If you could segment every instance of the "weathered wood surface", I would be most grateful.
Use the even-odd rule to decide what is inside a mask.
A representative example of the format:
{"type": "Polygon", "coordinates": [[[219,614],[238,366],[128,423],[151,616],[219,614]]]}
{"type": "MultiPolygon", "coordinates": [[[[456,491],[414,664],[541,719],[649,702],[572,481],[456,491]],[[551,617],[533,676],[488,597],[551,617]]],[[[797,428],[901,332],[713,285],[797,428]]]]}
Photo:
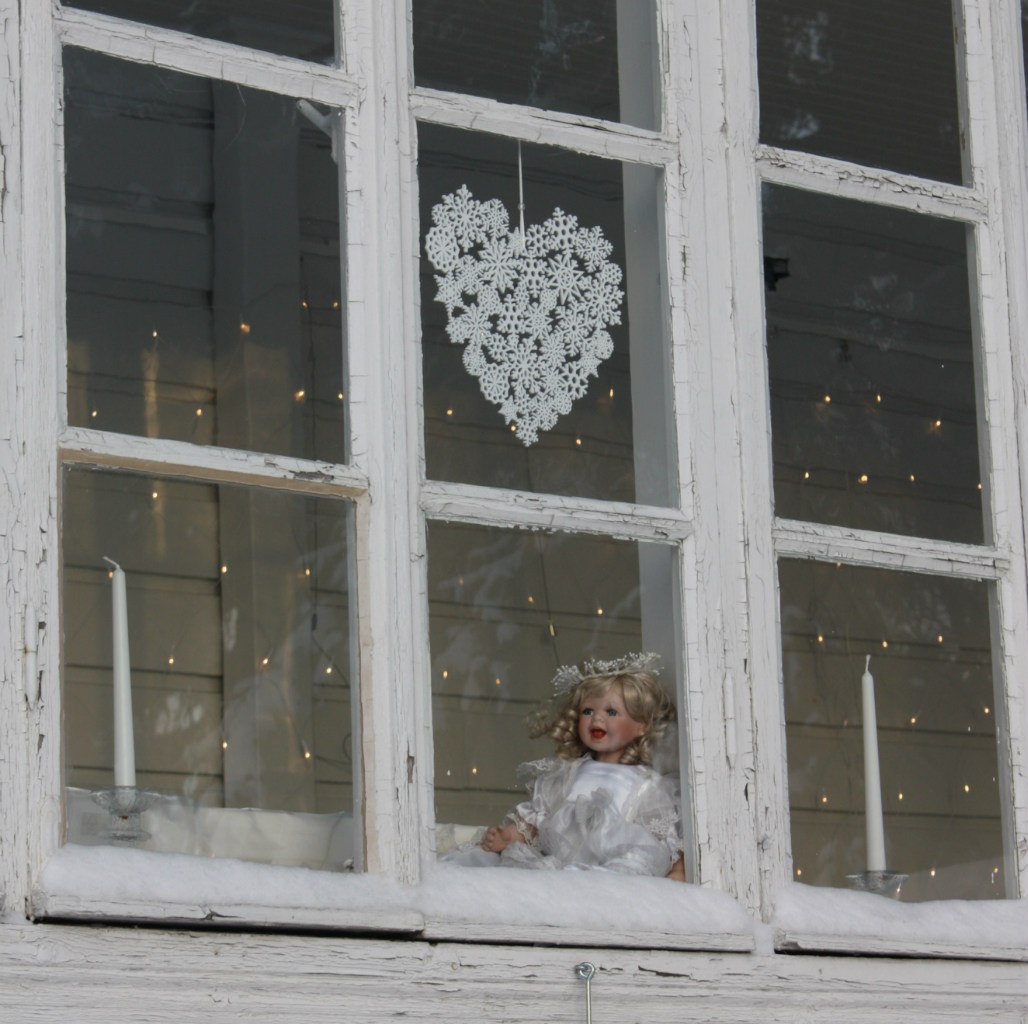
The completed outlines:
{"type": "Polygon", "coordinates": [[[21,1024],[56,1021],[104,1024],[112,1020],[176,1024],[207,1022],[303,1020],[309,1022],[416,1020],[432,1021],[579,1022],[585,1019],[583,983],[572,972],[576,964],[587,960],[598,967],[592,983],[593,1019],[598,1022],[758,1022],[855,1024],[866,1020],[1022,1024],[1028,1020],[1028,966],[848,958],[668,953],[577,948],[543,948],[230,933],[165,932],[49,925],[0,928],[0,998],[4,1019],[21,1024]]]}

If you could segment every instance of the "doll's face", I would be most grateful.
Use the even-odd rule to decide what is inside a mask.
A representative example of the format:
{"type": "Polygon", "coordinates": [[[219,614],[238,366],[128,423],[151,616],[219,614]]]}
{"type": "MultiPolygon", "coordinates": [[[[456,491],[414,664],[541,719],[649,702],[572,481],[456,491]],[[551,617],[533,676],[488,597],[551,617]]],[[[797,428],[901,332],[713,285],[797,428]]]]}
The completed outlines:
{"type": "Polygon", "coordinates": [[[645,725],[631,718],[625,706],[624,699],[618,688],[613,686],[604,693],[588,697],[582,701],[578,713],[578,735],[584,746],[591,751],[596,760],[609,763],[619,763],[622,752],[630,743],[645,731],[645,725]]]}

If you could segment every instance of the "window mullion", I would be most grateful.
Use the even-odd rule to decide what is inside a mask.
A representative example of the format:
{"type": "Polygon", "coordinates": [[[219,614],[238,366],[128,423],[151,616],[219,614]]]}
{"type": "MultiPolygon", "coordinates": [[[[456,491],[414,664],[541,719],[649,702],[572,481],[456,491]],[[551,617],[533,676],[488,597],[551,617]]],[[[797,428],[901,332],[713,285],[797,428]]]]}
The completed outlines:
{"type": "Polygon", "coordinates": [[[415,490],[419,464],[416,370],[410,338],[414,323],[412,290],[416,276],[411,231],[415,213],[404,158],[411,129],[406,117],[406,65],[405,26],[394,5],[355,0],[344,10],[348,26],[346,63],[360,79],[365,100],[354,110],[346,147],[349,376],[353,466],[367,476],[370,499],[358,518],[358,577],[365,868],[410,882],[417,879],[422,853],[420,793],[430,775],[430,744],[426,742],[418,682],[422,658],[415,649],[422,640],[415,603],[422,600],[423,527],[419,524],[415,490]]]}

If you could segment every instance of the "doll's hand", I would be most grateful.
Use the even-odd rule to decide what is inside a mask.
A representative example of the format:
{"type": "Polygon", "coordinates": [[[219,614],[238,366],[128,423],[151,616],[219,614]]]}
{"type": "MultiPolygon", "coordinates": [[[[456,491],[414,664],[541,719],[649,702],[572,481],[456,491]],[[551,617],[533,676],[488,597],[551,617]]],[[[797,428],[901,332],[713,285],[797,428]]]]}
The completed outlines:
{"type": "Polygon", "coordinates": [[[481,845],[484,850],[495,853],[500,853],[509,845],[513,843],[525,843],[525,839],[513,824],[509,825],[493,826],[486,830],[481,845]]]}
{"type": "Polygon", "coordinates": [[[666,876],[669,879],[684,882],[686,881],[686,877],[684,861],[684,855],[680,855],[674,863],[666,876]]]}

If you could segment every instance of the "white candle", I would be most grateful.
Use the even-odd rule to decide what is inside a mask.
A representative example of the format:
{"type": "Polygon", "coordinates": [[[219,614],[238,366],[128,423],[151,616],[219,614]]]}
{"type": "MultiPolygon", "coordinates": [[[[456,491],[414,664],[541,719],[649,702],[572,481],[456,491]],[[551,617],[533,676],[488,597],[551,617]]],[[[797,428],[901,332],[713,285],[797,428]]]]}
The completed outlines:
{"type": "Polygon", "coordinates": [[[862,679],[863,727],[865,791],[866,854],[868,871],[885,871],[884,825],[883,820],[874,684],[874,680],[869,670],[870,655],[868,654],[862,679]]]}
{"type": "Polygon", "coordinates": [[[125,574],[118,564],[105,556],[103,560],[112,566],[113,678],[114,742],[114,782],[116,787],[135,787],[136,783],[128,627],[126,580],[125,574]]]}

